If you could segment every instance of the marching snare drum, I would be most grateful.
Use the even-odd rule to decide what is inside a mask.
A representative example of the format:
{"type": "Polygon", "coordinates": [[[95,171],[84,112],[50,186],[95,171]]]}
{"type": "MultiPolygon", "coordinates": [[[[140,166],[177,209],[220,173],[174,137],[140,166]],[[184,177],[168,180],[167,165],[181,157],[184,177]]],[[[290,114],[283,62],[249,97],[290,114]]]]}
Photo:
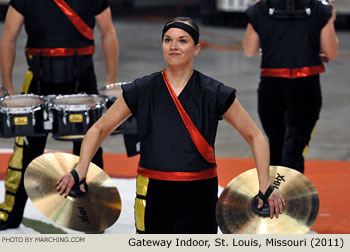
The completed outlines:
{"type": "MultiPolygon", "coordinates": [[[[100,94],[105,96],[107,100],[106,104],[108,109],[109,108],[111,107],[118,97],[122,95],[122,85],[131,83],[129,82],[118,82],[120,83],[109,84],[105,86],[100,90],[100,94]]],[[[137,119],[132,116],[130,116],[126,121],[122,123],[119,127],[112,132],[112,135],[119,134],[136,134],[137,132],[137,127],[136,120],[137,119]]]]}
{"type": "Polygon", "coordinates": [[[49,111],[52,122],[52,133],[54,138],[58,140],[63,140],[80,141],[89,128],[102,116],[106,109],[106,104],[103,96],[82,94],[75,94],[73,95],[68,95],[58,96],[49,102],[49,111]]]}
{"type": "Polygon", "coordinates": [[[42,96],[31,94],[22,94],[18,95],[7,96],[0,98],[0,136],[6,138],[18,136],[40,136],[45,135],[44,130],[43,116],[44,114],[44,100],[42,96]]]}
{"type": "Polygon", "coordinates": [[[105,96],[107,99],[107,104],[106,102],[107,108],[111,107],[118,97],[120,97],[122,93],[122,89],[121,87],[122,85],[130,83],[131,82],[118,82],[120,83],[109,84],[105,86],[100,90],[100,94],[105,96]]]}

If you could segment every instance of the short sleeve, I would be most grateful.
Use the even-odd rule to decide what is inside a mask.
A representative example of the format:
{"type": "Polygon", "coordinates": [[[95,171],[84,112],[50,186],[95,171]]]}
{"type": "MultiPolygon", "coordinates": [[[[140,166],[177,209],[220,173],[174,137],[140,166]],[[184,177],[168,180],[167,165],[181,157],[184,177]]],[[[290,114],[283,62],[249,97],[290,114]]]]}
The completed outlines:
{"type": "Polygon", "coordinates": [[[28,1],[24,0],[11,0],[9,4],[10,5],[15,9],[21,14],[24,16],[25,15],[25,11],[27,4],[28,1]]]}
{"type": "Polygon", "coordinates": [[[246,15],[248,20],[248,24],[249,22],[253,27],[256,32],[258,32],[258,19],[257,10],[256,12],[257,5],[252,5],[254,6],[250,6],[246,11],[246,15]]]}
{"type": "Polygon", "coordinates": [[[96,8],[95,6],[95,13],[93,14],[97,15],[101,14],[103,11],[109,7],[109,2],[106,0],[94,0],[96,8]]]}
{"type": "Polygon", "coordinates": [[[225,113],[233,103],[236,97],[236,89],[226,86],[225,85],[221,83],[219,86],[217,94],[217,102],[218,100],[217,109],[219,117],[222,117],[223,113],[224,115],[225,113]]]}
{"type": "Polygon", "coordinates": [[[126,103],[133,115],[134,116],[136,117],[137,113],[137,100],[138,102],[137,95],[137,90],[136,81],[133,82],[128,84],[126,84],[122,85],[123,94],[122,92],[122,94],[124,99],[126,103]]]}
{"type": "Polygon", "coordinates": [[[332,15],[332,6],[328,4],[323,4],[321,1],[319,4],[319,12],[318,10],[319,18],[319,27],[322,29],[328,22],[332,15]]]}

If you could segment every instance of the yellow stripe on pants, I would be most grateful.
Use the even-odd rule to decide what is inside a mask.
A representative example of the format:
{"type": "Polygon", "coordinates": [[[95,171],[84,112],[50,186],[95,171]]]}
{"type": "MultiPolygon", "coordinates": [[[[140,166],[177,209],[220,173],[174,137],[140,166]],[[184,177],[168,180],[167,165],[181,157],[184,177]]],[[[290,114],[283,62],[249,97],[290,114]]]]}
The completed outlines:
{"type": "MultiPolygon", "coordinates": [[[[23,171],[23,153],[24,137],[15,137],[15,144],[13,150],[13,154],[11,155],[6,174],[5,181],[5,191],[6,191],[5,195],[4,202],[0,204],[0,220],[7,221],[8,217],[8,213],[12,212],[15,202],[15,197],[21,182],[22,176],[24,176],[23,171]]],[[[28,70],[25,77],[21,92],[26,94],[29,90],[30,85],[33,78],[33,74],[32,71],[28,70]]]]}
{"type": "Polygon", "coordinates": [[[23,166],[22,163],[23,157],[23,153],[24,137],[16,137],[15,140],[14,151],[11,157],[9,162],[9,166],[6,173],[5,182],[5,187],[6,193],[4,202],[0,204],[0,219],[7,222],[8,216],[8,212],[11,212],[14,206],[15,202],[15,195],[19,187],[23,174],[22,170],[23,166]]]}
{"type": "MultiPolygon", "coordinates": [[[[134,209],[136,229],[140,231],[145,231],[145,213],[146,201],[147,200],[136,197],[135,200],[135,204],[134,209]]],[[[137,176],[136,193],[136,194],[142,196],[146,197],[148,187],[149,179],[146,177],[139,175],[137,176]]]]}

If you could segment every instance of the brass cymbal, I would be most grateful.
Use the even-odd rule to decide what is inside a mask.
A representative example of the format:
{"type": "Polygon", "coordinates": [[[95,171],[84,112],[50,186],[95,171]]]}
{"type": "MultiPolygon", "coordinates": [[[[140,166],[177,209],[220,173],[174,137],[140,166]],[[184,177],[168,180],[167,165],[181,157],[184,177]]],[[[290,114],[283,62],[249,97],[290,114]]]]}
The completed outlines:
{"type": "Polygon", "coordinates": [[[29,197],[37,209],[48,218],[52,220],[59,225],[75,230],[85,232],[99,232],[104,230],[114,224],[119,217],[121,210],[121,201],[119,193],[112,179],[101,169],[93,163],[90,164],[86,178],[86,182],[88,186],[88,190],[86,194],[80,197],[65,197],[59,194],[56,189],[56,183],[61,176],[71,171],[74,166],[78,161],[80,157],[67,153],[61,153],[57,152],[44,154],[34,159],[27,167],[24,177],[24,186],[29,197]]]}
{"type": "Polygon", "coordinates": [[[271,185],[278,189],[285,199],[286,205],[283,213],[277,218],[261,217],[252,210],[252,201],[259,191],[258,178],[256,169],[251,169],[241,174],[232,180],[224,189],[218,201],[216,209],[216,216],[218,225],[223,233],[258,234],[304,234],[308,232],[316,219],[319,208],[319,202],[318,193],[316,189],[309,179],[296,170],[280,166],[270,166],[270,175],[271,185]]]}

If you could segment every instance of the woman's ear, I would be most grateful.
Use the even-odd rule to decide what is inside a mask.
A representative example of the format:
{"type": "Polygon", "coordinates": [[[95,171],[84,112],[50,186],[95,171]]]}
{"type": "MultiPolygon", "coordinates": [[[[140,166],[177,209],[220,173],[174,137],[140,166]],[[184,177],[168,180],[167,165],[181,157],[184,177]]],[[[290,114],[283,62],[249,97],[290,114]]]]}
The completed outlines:
{"type": "Polygon", "coordinates": [[[201,46],[202,45],[198,44],[196,46],[195,44],[195,49],[194,54],[195,56],[198,55],[201,48],[201,46]]]}

